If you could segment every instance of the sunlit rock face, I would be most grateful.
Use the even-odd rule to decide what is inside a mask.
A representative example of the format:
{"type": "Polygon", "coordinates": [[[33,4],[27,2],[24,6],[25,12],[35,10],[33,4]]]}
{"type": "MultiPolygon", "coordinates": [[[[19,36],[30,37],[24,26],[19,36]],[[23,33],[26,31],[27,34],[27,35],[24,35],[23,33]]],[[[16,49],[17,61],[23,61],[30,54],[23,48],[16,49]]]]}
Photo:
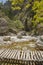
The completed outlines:
{"type": "Polygon", "coordinates": [[[39,35],[43,35],[43,24],[38,24],[37,28],[37,32],[39,35]]]}
{"type": "Polygon", "coordinates": [[[1,35],[5,34],[8,30],[8,25],[7,21],[3,18],[0,18],[0,35],[1,35]]]}

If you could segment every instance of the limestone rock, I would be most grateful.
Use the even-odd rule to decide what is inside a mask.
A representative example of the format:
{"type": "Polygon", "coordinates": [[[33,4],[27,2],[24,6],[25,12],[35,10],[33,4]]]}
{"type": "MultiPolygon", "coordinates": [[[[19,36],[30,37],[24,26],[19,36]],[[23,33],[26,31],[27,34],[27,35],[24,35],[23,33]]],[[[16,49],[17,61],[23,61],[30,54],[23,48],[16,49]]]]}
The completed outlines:
{"type": "Polygon", "coordinates": [[[43,35],[43,24],[38,24],[37,27],[37,31],[36,29],[37,34],[42,35],[43,35]]]}
{"type": "Polygon", "coordinates": [[[4,18],[0,18],[0,35],[1,35],[5,34],[8,30],[8,23],[4,18]]]}
{"type": "Polygon", "coordinates": [[[40,40],[43,41],[43,34],[41,37],[40,35],[40,40]]]}
{"type": "Polygon", "coordinates": [[[22,38],[22,36],[26,36],[26,32],[24,31],[22,31],[17,34],[17,38],[22,38]]]}
{"type": "Polygon", "coordinates": [[[5,41],[10,41],[10,37],[8,36],[6,36],[2,39],[5,41]]]}

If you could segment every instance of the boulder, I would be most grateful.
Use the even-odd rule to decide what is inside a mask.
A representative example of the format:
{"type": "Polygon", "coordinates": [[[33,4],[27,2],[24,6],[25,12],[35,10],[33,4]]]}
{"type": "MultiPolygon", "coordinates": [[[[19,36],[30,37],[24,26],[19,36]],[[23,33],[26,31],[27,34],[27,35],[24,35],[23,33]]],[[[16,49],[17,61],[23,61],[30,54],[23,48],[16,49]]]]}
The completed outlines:
{"type": "Polygon", "coordinates": [[[36,31],[38,35],[43,35],[43,22],[42,24],[38,24],[37,26],[37,30],[36,31]]]}
{"type": "Polygon", "coordinates": [[[36,44],[39,49],[43,49],[43,42],[41,40],[37,40],[36,44]]]}
{"type": "Polygon", "coordinates": [[[13,34],[17,34],[17,30],[12,28],[11,29],[10,27],[9,32],[13,34]]]}
{"type": "Polygon", "coordinates": [[[16,35],[20,35],[25,36],[27,35],[25,31],[21,31],[16,35]]]}
{"type": "Polygon", "coordinates": [[[25,31],[21,31],[17,34],[17,38],[22,38],[22,36],[26,36],[26,32],[25,31]]]}
{"type": "Polygon", "coordinates": [[[5,36],[3,39],[3,41],[10,41],[10,37],[9,36],[5,36]]]}
{"type": "Polygon", "coordinates": [[[8,30],[8,21],[7,23],[6,19],[2,18],[0,18],[0,35],[1,35],[5,34],[8,30]]]}
{"type": "Polygon", "coordinates": [[[40,35],[40,40],[43,41],[43,34],[41,37],[40,35]]]}

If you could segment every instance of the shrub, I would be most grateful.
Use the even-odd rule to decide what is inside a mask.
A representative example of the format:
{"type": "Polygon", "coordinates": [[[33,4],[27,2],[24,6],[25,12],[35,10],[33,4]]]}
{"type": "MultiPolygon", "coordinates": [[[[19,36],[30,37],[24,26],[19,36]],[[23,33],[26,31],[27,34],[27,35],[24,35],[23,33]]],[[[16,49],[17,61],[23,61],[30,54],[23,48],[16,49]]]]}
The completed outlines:
{"type": "Polygon", "coordinates": [[[14,20],[14,24],[17,29],[23,29],[24,27],[21,21],[20,20],[16,20],[15,22],[14,20]]]}
{"type": "Polygon", "coordinates": [[[16,29],[20,29],[20,30],[24,28],[24,27],[21,21],[19,20],[15,20],[17,21],[11,21],[9,25],[11,28],[16,29]]]}

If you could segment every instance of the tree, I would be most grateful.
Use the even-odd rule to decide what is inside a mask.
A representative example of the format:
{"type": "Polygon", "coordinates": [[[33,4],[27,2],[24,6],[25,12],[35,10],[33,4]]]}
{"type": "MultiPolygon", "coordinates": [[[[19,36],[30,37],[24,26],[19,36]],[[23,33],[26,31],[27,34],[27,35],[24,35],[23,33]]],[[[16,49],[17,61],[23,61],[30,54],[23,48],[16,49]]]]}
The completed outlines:
{"type": "Polygon", "coordinates": [[[35,14],[33,18],[33,23],[35,27],[38,23],[43,23],[43,0],[38,1],[40,0],[35,1],[37,0],[35,0],[33,4],[33,5],[32,9],[35,14]]]}
{"type": "Polygon", "coordinates": [[[25,0],[10,0],[12,5],[12,9],[15,10],[21,10],[21,6],[24,1],[25,0]]]}
{"type": "Polygon", "coordinates": [[[21,22],[25,25],[23,26],[28,29],[27,30],[25,28],[26,32],[28,30],[29,30],[30,26],[27,24],[32,22],[29,20],[28,22],[28,19],[31,19],[32,20],[31,16],[32,12],[31,13],[32,5],[32,0],[10,0],[11,4],[12,11],[17,14],[15,15],[14,13],[14,19],[18,19],[22,21],[21,22]],[[24,24],[27,23],[26,25],[24,24]],[[26,20],[27,18],[27,22],[26,20]]]}

